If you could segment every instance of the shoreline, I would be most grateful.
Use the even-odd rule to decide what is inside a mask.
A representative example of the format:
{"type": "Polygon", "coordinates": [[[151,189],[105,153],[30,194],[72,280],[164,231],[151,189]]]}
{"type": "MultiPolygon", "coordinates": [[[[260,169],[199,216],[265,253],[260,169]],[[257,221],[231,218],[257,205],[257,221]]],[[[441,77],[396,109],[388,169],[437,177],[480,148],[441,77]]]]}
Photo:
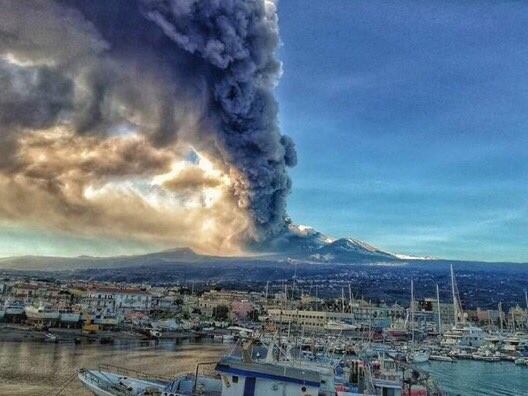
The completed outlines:
{"type": "Polygon", "coordinates": [[[136,331],[130,330],[108,331],[100,331],[95,334],[91,334],[84,332],[79,329],[51,328],[45,330],[38,330],[26,325],[10,324],[0,324],[0,342],[24,342],[47,343],[69,343],[82,344],[86,343],[91,344],[98,343],[103,345],[123,341],[137,342],[154,341],[198,341],[204,339],[212,339],[214,334],[208,334],[192,331],[165,332],[159,337],[152,337],[136,331]],[[53,334],[54,340],[47,336],[47,334],[53,334]]]}

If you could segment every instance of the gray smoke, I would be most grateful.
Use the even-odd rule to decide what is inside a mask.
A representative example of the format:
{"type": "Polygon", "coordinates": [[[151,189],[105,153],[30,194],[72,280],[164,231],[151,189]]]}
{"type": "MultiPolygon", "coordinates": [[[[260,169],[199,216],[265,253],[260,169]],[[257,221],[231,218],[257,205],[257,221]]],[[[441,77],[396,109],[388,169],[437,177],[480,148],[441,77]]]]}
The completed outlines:
{"type": "Polygon", "coordinates": [[[101,1],[71,0],[3,0],[0,6],[0,169],[16,168],[16,136],[27,130],[70,124],[79,136],[115,136],[126,131],[134,131],[145,136],[154,148],[166,148],[187,144],[204,153],[233,179],[233,198],[249,215],[250,223],[244,237],[249,243],[269,240],[284,231],[286,226],[286,198],[292,185],[285,169],[297,163],[293,141],[280,133],[277,118],[277,104],[272,93],[282,69],[275,53],[279,40],[276,6],[272,0],[123,0],[101,1]]]}

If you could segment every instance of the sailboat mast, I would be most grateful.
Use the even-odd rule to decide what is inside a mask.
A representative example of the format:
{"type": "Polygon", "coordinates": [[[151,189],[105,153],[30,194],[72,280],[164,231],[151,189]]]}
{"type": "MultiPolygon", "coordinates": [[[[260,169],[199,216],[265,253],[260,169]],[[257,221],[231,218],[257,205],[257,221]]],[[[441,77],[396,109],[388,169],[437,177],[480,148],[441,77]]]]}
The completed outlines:
{"type": "Polygon", "coordinates": [[[438,333],[441,334],[442,334],[442,326],[441,317],[440,304],[439,291],[439,287],[437,283],[436,285],[436,289],[437,305],[437,309],[438,327],[438,333]]]}
{"type": "Polygon", "coordinates": [[[452,291],[453,304],[454,312],[454,321],[456,327],[458,323],[458,307],[455,289],[455,282],[453,268],[452,263],[450,266],[451,281],[452,291]]]}
{"type": "Polygon", "coordinates": [[[500,331],[502,335],[503,330],[502,309],[502,302],[499,302],[498,305],[499,313],[500,331]]]}
{"type": "Polygon", "coordinates": [[[412,343],[414,344],[414,301],[414,288],[413,279],[411,279],[411,325],[412,343]]]}

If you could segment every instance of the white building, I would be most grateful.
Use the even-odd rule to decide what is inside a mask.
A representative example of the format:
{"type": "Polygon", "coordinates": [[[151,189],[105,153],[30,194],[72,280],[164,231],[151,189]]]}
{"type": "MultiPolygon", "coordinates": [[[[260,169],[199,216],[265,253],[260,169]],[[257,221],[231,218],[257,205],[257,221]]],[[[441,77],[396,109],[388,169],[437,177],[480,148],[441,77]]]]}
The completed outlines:
{"type": "Polygon", "coordinates": [[[139,311],[147,311],[151,309],[152,301],[152,296],[147,292],[141,289],[125,288],[98,287],[88,290],[87,296],[90,307],[98,309],[103,309],[116,312],[139,311]]]}
{"type": "Polygon", "coordinates": [[[393,317],[401,317],[403,314],[403,309],[398,306],[388,307],[366,306],[354,306],[350,308],[352,312],[313,311],[306,310],[284,309],[275,308],[273,309],[268,309],[268,314],[271,321],[277,324],[281,323],[283,324],[290,323],[294,324],[315,330],[323,330],[326,325],[330,322],[344,322],[354,324],[371,324],[372,326],[387,327],[393,317]]]}

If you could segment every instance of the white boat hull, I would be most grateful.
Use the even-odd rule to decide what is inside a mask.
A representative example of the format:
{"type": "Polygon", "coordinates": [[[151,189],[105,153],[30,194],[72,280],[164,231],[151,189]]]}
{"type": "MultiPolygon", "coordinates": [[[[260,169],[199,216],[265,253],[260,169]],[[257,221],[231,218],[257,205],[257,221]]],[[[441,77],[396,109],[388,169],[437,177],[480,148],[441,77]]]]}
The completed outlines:
{"type": "Polygon", "coordinates": [[[87,381],[87,380],[81,372],[79,372],[78,377],[82,384],[90,391],[96,396],[114,396],[114,394],[100,388],[95,384],[91,382],[87,381]]]}

